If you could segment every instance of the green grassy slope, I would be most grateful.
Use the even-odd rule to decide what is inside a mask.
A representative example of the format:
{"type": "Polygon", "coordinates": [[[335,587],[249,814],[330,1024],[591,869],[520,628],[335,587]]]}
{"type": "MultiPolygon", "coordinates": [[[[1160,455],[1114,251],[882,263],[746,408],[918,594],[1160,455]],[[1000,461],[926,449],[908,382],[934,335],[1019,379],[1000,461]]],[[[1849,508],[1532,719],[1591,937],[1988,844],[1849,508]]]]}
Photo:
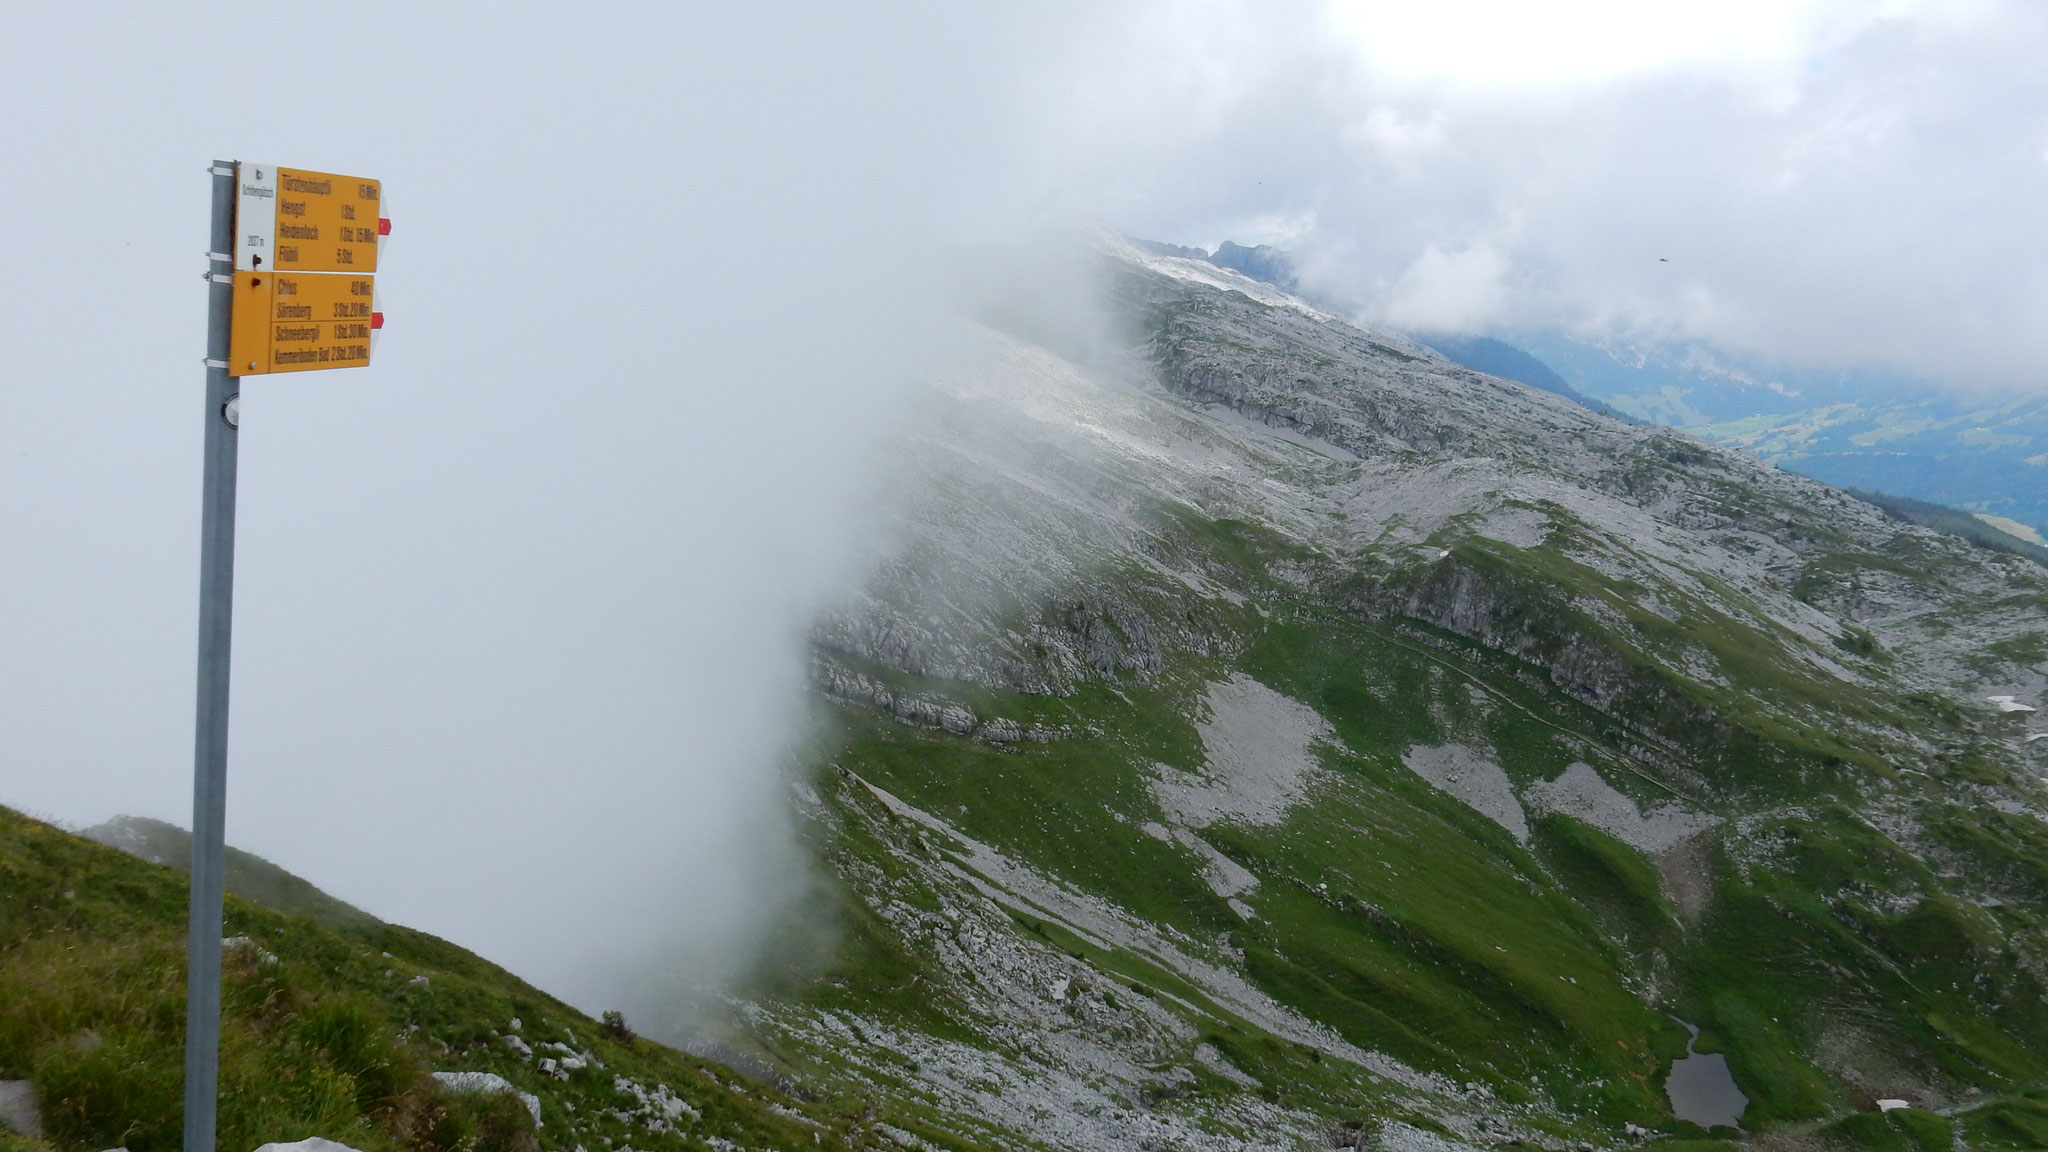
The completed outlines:
{"type": "MultiPolygon", "coordinates": [[[[372,1152],[631,1146],[642,1149],[765,1148],[815,1148],[821,1137],[858,1147],[864,1138],[858,1104],[796,1100],[769,1086],[743,1083],[730,1070],[639,1039],[622,1042],[579,1013],[470,953],[423,933],[382,923],[335,929],[230,897],[225,931],[248,942],[228,949],[225,960],[220,1148],[244,1152],[268,1141],[323,1136],[372,1152]],[[451,1095],[427,1075],[433,1071],[488,1071],[538,1098],[543,1126],[511,1095],[451,1095]],[[556,1078],[539,1064],[571,1053],[588,1061],[556,1078]]],[[[40,1093],[47,1144],[14,1139],[16,1148],[161,1152],[179,1147],[182,1110],[185,882],[181,875],[0,808],[0,1079],[31,1079],[40,1093]]]]}
{"type": "MultiPolygon", "coordinates": [[[[1910,763],[1956,783],[1997,768],[1969,751],[1986,738],[1974,718],[1909,705],[1869,656],[1870,679],[1817,678],[1794,657],[1799,639],[1696,600],[1673,622],[1553,545],[1528,550],[1484,540],[1456,544],[1434,568],[1397,570],[1324,562],[1279,538],[1182,510],[1160,521],[1159,552],[1201,556],[1201,572],[1241,595],[1242,605],[1199,596],[1135,570],[1103,577],[1155,618],[1187,621],[1210,637],[1209,654],[1171,653],[1159,676],[1118,675],[1055,698],[890,673],[897,689],[968,701],[978,713],[1072,732],[1068,740],[1001,747],[842,706],[840,766],[1008,855],[1190,939],[1226,935],[1255,986],[1354,1043],[1455,1081],[1485,1084],[1492,1100],[1556,1139],[1615,1139],[1626,1123],[1706,1137],[1669,1114],[1661,1079],[1685,1041],[1671,1014],[1701,1025],[1700,1051],[1725,1053],[1749,1101],[1749,1129],[1801,1133],[1869,1107],[1874,1087],[1848,1067],[1876,1061],[1955,1100],[1997,1101],[1969,1131],[2025,1130],[2029,1094],[2048,1088],[2048,1004],[2041,972],[2048,844],[2036,821],[1959,807],[1896,770],[1910,763]],[[1140,827],[1164,818],[1148,790],[1160,764],[1199,767],[1202,689],[1237,672],[1315,708],[1336,730],[1315,795],[1276,827],[1215,824],[1202,837],[1260,880],[1245,922],[1201,881],[1199,861],[1140,827]],[[1645,809],[1677,801],[1724,820],[1691,846],[1701,905],[1685,915],[1669,894],[1675,865],[1562,814],[1536,819],[1526,844],[1405,768],[1404,751],[1449,743],[1486,748],[1519,788],[1587,762],[1645,809]],[[1362,611],[1364,601],[1430,606],[1429,588],[1454,577],[1515,607],[1499,636],[1549,637],[1549,644],[1481,643],[1405,611],[1362,611]],[[1597,652],[1618,686],[1597,709],[1560,673],[1566,643],[1597,652]],[[1869,822],[1872,807],[1910,813],[1926,837],[1910,850],[1869,822]],[[1707,652],[1727,676],[1683,672],[1685,649],[1707,652]],[[1975,884],[1994,875],[2009,898],[1987,909],[1975,884]],[[1597,597],[1615,608],[1603,617],[1575,607],[1597,597]],[[1945,765],[1920,755],[1931,746],[1951,749],[1945,765]]],[[[1167,990],[1191,1006],[1185,1016],[1281,1102],[1336,1118],[1411,1116],[1405,1105],[1209,1003],[1140,956],[1085,946],[1039,922],[1017,927],[1126,986],[1167,990]]],[[[810,1003],[928,1028],[944,979],[927,968],[914,1006],[899,991],[927,959],[898,939],[847,951],[827,982],[798,994],[810,1003]]],[[[947,859],[919,834],[875,815],[860,788],[833,791],[843,874],[888,853],[947,859]]],[[[1926,1136],[1895,1115],[1872,1148],[1926,1136]]],[[[1206,1081],[1189,1091],[1222,1100],[1241,1088],[1206,1081]]],[[[1875,1120],[1827,1130],[1845,1141],[1875,1120]]]]}
{"type": "MultiPolygon", "coordinates": [[[[230,846],[225,851],[225,890],[249,902],[294,916],[303,916],[331,928],[372,928],[378,919],[326,893],[309,882],[256,855],[230,846]]],[[[191,843],[189,831],[167,822],[132,816],[119,816],[79,833],[84,837],[181,872],[189,871],[191,843]]]]}

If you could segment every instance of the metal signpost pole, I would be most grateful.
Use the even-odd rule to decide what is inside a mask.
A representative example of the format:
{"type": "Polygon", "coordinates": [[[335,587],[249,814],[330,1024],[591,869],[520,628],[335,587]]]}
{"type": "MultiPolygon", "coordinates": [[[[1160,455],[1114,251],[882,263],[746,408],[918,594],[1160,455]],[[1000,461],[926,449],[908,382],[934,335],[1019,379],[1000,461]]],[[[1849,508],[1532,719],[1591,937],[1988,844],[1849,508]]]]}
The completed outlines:
{"type": "Polygon", "coordinates": [[[372,333],[384,321],[373,300],[379,238],[390,231],[381,213],[381,184],[378,180],[216,160],[213,167],[203,472],[194,803],[191,842],[184,1130],[184,1152],[216,1152],[224,878],[224,832],[240,376],[368,365],[372,333]]]}
{"type": "Polygon", "coordinates": [[[194,795],[191,847],[184,1136],[183,1152],[215,1152],[224,881],[224,827],[237,462],[237,384],[228,371],[233,283],[237,165],[216,160],[213,168],[206,373],[194,795]]]}

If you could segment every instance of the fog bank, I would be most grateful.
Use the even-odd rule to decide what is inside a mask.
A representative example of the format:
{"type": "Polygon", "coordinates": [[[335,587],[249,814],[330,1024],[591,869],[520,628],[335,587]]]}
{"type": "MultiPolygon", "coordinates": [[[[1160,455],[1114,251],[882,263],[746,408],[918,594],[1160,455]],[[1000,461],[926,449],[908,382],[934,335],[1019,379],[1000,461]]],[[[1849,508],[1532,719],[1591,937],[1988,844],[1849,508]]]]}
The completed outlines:
{"type": "Polygon", "coordinates": [[[804,729],[804,635],[822,605],[841,602],[894,520],[874,459],[953,329],[948,253],[1097,221],[1162,241],[1276,243],[1296,251],[1313,285],[1377,321],[1441,329],[1538,324],[1711,341],[1806,362],[1880,361],[1962,382],[2047,380],[2048,123],[2040,118],[2048,15],[2011,2],[1661,6],[1661,23],[1594,0],[1551,6],[1534,25],[1509,5],[1357,3],[1042,5],[992,16],[951,5],[499,6],[473,16],[394,5],[304,36],[255,3],[188,13],[44,8],[17,15],[0,50],[0,194],[19,220],[0,328],[13,361],[0,381],[0,734],[0,801],[84,825],[123,811],[185,823],[189,807],[207,160],[229,156],[382,178],[395,228],[378,280],[387,326],[372,368],[252,379],[244,390],[229,838],[375,913],[454,939],[589,1007],[605,1007],[651,958],[709,982],[742,962],[803,878],[783,778],[804,729]]]}
{"type": "Polygon", "coordinates": [[[17,365],[4,392],[5,670],[0,800],[84,825],[120,811],[188,821],[207,159],[232,156],[383,178],[394,229],[378,278],[387,325],[370,369],[250,378],[243,396],[229,837],[370,911],[456,940],[593,1009],[614,1002],[621,973],[657,957],[709,982],[740,962],[802,877],[783,786],[803,725],[804,632],[818,604],[859,576],[864,538],[887,516],[869,504],[870,458],[944,324],[943,252],[1036,212],[1005,188],[1016,148],[1015,87],[1027,69],[1020,23],[907,4],[889,20],[789,4],[733,10],[495,8],[486,20],[392,8],[369,23],[363,50],[314,55],[247,97],[243,72],[207,77],[198,62],[274,13],[252,4],[205,19],[40,13],[1,56],[10,108],[0,189],[37,216],[17,260],[41,275],[0,313],[17,365]]]}

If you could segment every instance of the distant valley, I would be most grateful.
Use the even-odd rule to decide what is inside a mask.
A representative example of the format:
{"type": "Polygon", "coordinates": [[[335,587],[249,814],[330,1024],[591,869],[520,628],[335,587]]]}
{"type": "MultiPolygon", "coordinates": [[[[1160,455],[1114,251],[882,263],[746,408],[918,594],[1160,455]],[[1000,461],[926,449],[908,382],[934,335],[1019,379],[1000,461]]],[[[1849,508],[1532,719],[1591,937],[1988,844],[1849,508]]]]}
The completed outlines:
{"type": "Polygon", "coordinates": [[[2030,395],[1978,393],[1872,370],[1826,372],[1759,365],[1698,345],[1635,347],[1595,344],[1555,333],[1527,333],[1506,337],[1577,390],[1634,418],[1685,428],[1707,439],[1756,452],[1771,462],[1838,486],[1891,493],[1997,517],[1996,525],[2038,545],[2048,530],[2048,382],[2030,395]]]}

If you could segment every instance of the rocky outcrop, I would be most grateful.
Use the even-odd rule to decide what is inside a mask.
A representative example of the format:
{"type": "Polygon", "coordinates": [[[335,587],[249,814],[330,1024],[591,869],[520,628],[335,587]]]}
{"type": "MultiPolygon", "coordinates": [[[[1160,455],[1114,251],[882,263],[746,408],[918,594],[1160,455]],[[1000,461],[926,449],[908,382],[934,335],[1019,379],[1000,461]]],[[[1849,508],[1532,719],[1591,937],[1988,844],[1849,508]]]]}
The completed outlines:
{"type": "Polygon", "coordinates": [[[1093,585],[1041,600],[1024,620],[987,616],[977,619],[948,619],[942,607],[912,596],[871,601],[863,613],[836,613],[823,620],[812,632],[813,647],[916,676],[974,683],[1037,695],[1067,695],[1078,684],[1092,680],[1149,679],[1162,671],[1167,649],[1207,652],[1213,638],[1194,628],[1159,629],[1150,615],[1129,596],[1093,585]]]}
{"type": "Polygon", "coordinates": [[[1057,730],[998,717],[982,718],[968,705],[930,693],[901,693],[870,677],[844,669],[825,659],[813,661],[811,677],[813,689],[831,698],[874,707],[907,725],[936,729],[1001,745],[1022,742],[1048,743],[1064,735],[1057,730]]]}

